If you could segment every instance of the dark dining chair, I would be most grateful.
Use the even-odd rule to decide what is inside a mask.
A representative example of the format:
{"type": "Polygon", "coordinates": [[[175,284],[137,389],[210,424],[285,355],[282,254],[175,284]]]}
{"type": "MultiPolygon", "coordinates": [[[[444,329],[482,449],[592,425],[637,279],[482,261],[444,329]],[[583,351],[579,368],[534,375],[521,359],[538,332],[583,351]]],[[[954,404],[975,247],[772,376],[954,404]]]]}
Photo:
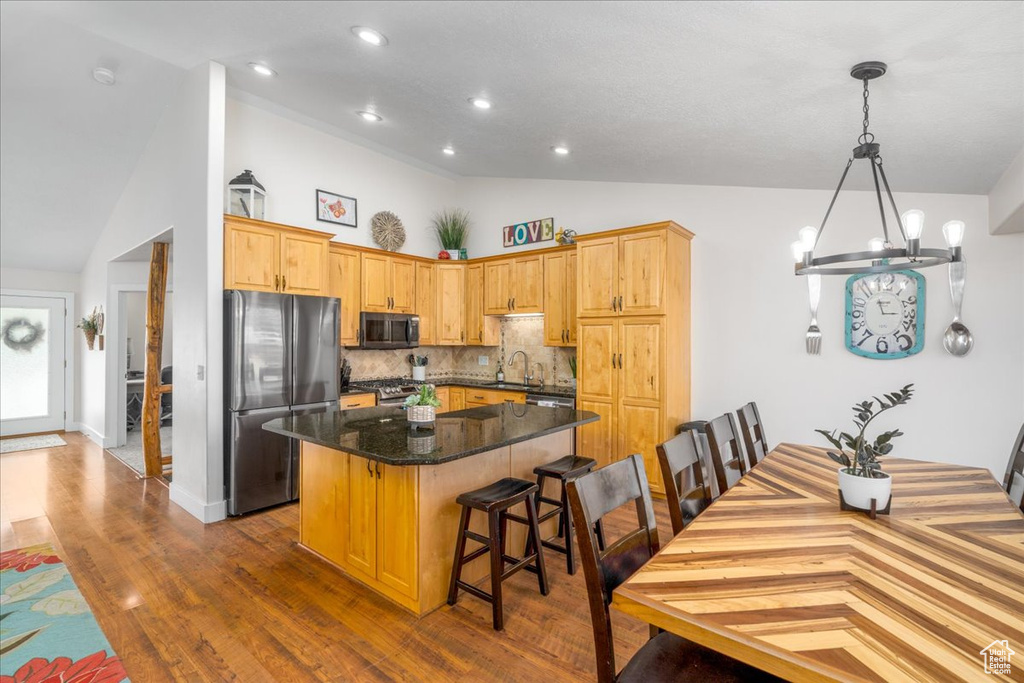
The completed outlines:
{"type": "Polygon", "coordinates": [[[778,680],[760,671],[670,633],[652,629],[652,637],[616,675],[614,644],[609,608],[613,591],[648,561],[660,547],[652,499],[641,455],[636,454],[568,482],[567,491],[580,550],[580,559],[585,575],[594,634],[598,683],[657,683],[663,681],[745,681],[778,680]],[[639,526],[608,545],[604,552],[599,549],[593,525],[610,512],[630,503],[634,502],[639,526]]]}
{"type": "Polygon", "coordinates": [[[1019,505],[1020,509],[1024,512],[1024,426],[1023,424],[1012,449],[1003,486],[1013,502],[1019,505]]]}
{"type": "Polygon", "coordinates": [[[747,470],[742,449],[738,437],[734,418],[731,412],[713,419],[707,424],[706,431],[711,458],[717,481],[719,493],[723,494],[743,476],[747,470]]]}
{"type": "Polygon", "coordinates": [[[750,402],[738,409],[737,413],[750,467],[752,468],[766,456],[770,450],[756,403],[750,402]]]}
{"type": "Polygon", "coordinates": [[[711,498],[704,481],[699,449],[695,431],[691,430],[682,432],[663,444],[656,445],[656,449],[662,474],[674,536],[678,535],[692,520],[710,504],[711,498]]]}

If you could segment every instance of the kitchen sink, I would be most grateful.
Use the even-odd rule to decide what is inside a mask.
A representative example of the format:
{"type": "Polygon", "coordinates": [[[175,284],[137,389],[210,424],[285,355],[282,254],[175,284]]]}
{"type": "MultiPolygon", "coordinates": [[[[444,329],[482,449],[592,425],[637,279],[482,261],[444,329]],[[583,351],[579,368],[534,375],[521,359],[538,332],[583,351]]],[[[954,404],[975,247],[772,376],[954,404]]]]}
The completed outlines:
{"type": "Polygon", "coordinates": [[[518,390],[535,389],[542,388],[540,385],[525,385],[521,383],[507,382],[492,382],[481,385],[489,388],[518,390]]]}

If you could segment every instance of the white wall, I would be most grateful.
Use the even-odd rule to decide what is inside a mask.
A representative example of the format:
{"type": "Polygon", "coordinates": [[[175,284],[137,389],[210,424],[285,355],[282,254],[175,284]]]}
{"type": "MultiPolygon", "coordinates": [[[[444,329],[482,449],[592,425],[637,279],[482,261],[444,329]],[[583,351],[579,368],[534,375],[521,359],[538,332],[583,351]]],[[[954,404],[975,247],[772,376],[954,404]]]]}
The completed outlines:
{"type": "MultiPolygon", "coordinates": [[[[175,282],[173,357],[175,361],[174,480],[171,486],[171,499],[205,522],[224,518],[221,413],[220,287],[222,280],[222,196],[225,74],[223,66],[209,62],[186,73],[175,96],[155,129],[81,275],[81,309],[104,303],[108,311],[113,309],[112,286],[136,277],[125,272],[139,264],[107,262],[172,227],[175,231],[171,279],[175,282]]],[[[111,428],[117,418],[104,399],[109,383],[119,381],[115,360],[107,367],[108,354],[88,353],[82,366],[83,392],[83,423],[94,438],[106,442],[114,435],[111,428]]]]}
{"type": "Polygon", "coordinates": [[[80,280],[79,274],[59,271],[11,268],[0,268],[0,287],[7,289],[14,289],[59,292],[78,292],[80,280]]]}
{"type": "Polygon", "coordinates": [[[371,217],[378,211],[391,210],[401,219],[406,231],[406,241],[400,252],[424,256],[436,256],[439,248],[428,224],[434,212],[453,203],[455,196],[455,183],[450,179],[419,169],[298,122],[302,115],[291,114],[289,118],[228,98],[223,187],[244,169],[250,169],[268,192],[265,220],[334,233],[336,241],[365,246],[374,246],[369,226],[371,217]],[[358,228],[350,228],[316,220],[315,198],[317,189],[357,198],[358,228]]]}
{"type": "Polygon", "coordinates": [[[991,233],[1015,233],[1024,232],[1024,150],[1023,148],[1003,174],[988,196],[989,220],[989,229],[991,233]]]}
{"type": "MultiPolygon", "coordinates": [[[[926,212],[925,242],[942,244],[939,225],[956,216],[969,225],[963,248],[968,262],[964,318],[976,337],[976,348],[964,359],[953,358],[943,351],[940,338],[952,315],[946,267],[927,269],[926,345],[921,354],[904,360],[876,361],[854,356],[843,347],[844,276],[824,277],[819,323],[824,334],[822,355],[814,357],[804,353],[804,336],[809,320],[805,279],[793,276],[789,246],[801,226],[819,223],[832,192],[742,188],[472,178],[459,184],[461,203],[476,219],[468,248],[475,257],[513,251],[502,248],[501,226],[554,215],[555,223],[584,233],[670,219],[697,233],[693,245],[692,405],[694,418],[708,418],[736,408],[749,400],[757,400],[771,440],[826,445],[812,429],[848,427],[851,403],[914,382],[918,392],[911,404],[893,411],[879,426],[898,426],[907,434],[896,444],[895,455],[985,467],[1002,476],[1013,439],[1024,416],[1024,235],[989,236],[986,196],[897,194],[900,209],[919,208],[926,212]]],[[[839,199],[818,251],[838,251],[865,247],[867,240],[880,232],[874,193],[846,193],[839,199]]]]}

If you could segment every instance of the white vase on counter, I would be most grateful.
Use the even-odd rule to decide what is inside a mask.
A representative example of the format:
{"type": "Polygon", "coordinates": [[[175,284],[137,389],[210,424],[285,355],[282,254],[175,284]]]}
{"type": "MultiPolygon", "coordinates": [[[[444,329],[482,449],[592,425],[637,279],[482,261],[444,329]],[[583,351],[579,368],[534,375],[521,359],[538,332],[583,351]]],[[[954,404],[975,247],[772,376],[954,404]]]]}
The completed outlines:
{"type": "Polygon", "coordinates": [[[447,252],[451,260],[459,260],[461,252],[460,249],[448,249],[447,252]]]}
{"type": "Polygon", "coordinates": [[[426,366],[412,366],[412,379],[415,381],[421,381],[421,382],[426,380],[426,366]]]}

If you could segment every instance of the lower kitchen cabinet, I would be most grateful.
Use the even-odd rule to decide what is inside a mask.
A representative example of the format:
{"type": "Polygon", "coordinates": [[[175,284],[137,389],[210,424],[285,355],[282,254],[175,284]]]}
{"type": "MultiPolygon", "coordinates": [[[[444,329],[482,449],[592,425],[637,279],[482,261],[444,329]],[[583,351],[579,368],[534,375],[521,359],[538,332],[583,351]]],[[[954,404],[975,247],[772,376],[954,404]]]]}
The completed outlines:
{"type": "Polygon", "coordinates": [[[470,408],[498,404],[508,401],[516,403],[525,403],[525,393],[499,390],[492,390],[469,388],[465,388],[465,407],[470,408]]]}
{"type": "Polygon", "coordinates": [[[363,393],[359,394],[342,394],[339,399],[338,408],[343,410],[376,406],[376,394],[372,393],[363,393]]]}
{"type": "Polygon", "coordinates": [[[441,406],[437,408],[436,413],[441,414],[451,410],[450,403],[450,389],[447,387],[436,387],[435,392],[438,399],[441,404],[441,406]]]}
{"type": "Polygon", "coordinates": [[[450,403],[450,407],[448,412],[466,409],[466,390],[462,387],[449,387],[450,403]]]}
{"type": "Polygon", "coordinates": [[[419,468],[386,465],[350,454],[322,449],[309,449],[304,446],[300,477],[302,499],[319,502],[314,510],[305,505],[300,520],[301,542],[377,589],[401,603],[415,603],[418,599],[418,529],[416,512],[419,468]]]}

